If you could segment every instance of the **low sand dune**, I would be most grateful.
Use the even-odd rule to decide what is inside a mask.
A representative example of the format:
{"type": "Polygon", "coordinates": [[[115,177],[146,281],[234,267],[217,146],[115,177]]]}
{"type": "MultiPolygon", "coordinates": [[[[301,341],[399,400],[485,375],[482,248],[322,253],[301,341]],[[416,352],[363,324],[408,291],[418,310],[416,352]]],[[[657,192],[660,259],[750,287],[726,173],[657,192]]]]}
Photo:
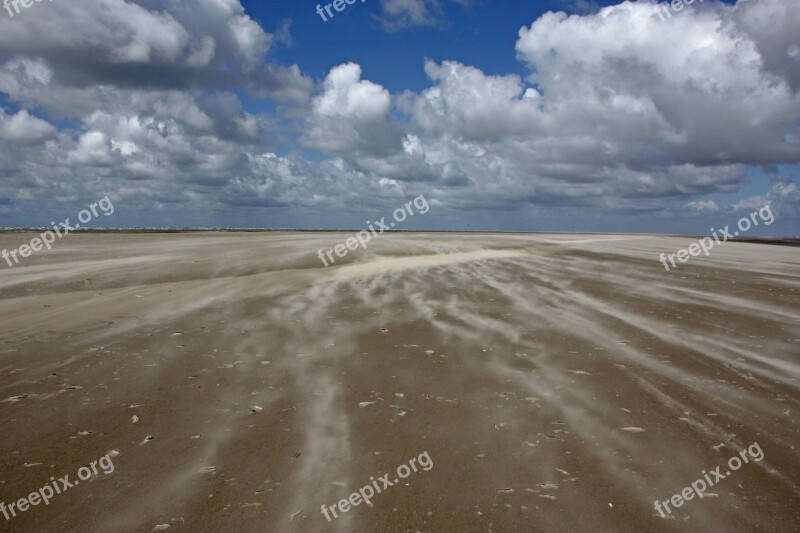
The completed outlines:
{"type": "MultiPolygon", "coordinates": [[[[279,233],[77,234],[0,275],[0,501],[9,503],[113,450],[114,473],[99,475],[0,524],[0,531],[575,531],[792,531],[800,518],[800,427],[800,253],[797,248],[730,242],[667,273],[657,258],[692,243],[692,238],[610,235],[389,234],[325,268],[316,256],[349,234],[279,233]],[[434,467],[414,473],[328,523],[319,506],[334,504],[386,473],[427,451],[434,467]],[[664,518],[653,508],[702,476],[756,442],[764,453],[664,518]]],[[[30,240],[30,235],[4,234],[0,246],[8,249],[30,240]]]]}

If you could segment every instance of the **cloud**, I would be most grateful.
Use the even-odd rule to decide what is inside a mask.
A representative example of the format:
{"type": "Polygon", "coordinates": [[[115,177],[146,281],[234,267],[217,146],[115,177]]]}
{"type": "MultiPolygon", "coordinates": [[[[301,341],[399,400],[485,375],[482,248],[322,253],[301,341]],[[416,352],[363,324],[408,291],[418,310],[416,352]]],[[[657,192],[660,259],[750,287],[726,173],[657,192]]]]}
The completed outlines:
{"type": "Polygon", "coordinates": [[[383,0],[381,5],[382,13],[382,20],[385,28],[390,29],[398,29],[413,26],[431,26],[435,24],[436,20],[436,16],[440,11],[440,7],[437,0],[383,0]]]}
{"type": "MultiPolygon", "coordinates": [[[[417,26],[435,26],[441,23],[443,12],[443,3],[448,3],[448,0],[381,0],[381,12],[379,18],[384,28],[389,31],[395,31],[417,26]]],[[[449,2],[465,6],[471,5],[472,0],[449,0],[449,2]]]]}
{"type": "Polygon", "coordinates": [[[756,2],[746,2],[741,0],[733,11],[736,27],[752,41],[762,60],[761,68],[764,73],[769,74],[787,83],[796,94],[800,90],[800,38],[797,34],[800,30],[800,13],[795,4],[782,0],[760,0],[756,2]]]}
{"type": "Polygon", "coordinates": [[[245,70],[258,64],[271,45],[273,38],[245,13],[237,0],[198,0],[190,6],[179,2],[157,2],[137,3],[120,0],[73,0],[67,4],[57,2],[38,7],[35,17],[0,18],[0,46],[7,54],[40,58],[50,64],[57,76],[75,83],[111,82],[115,84],[126,82],[132,85],[177,85],[182,76],[201,77],[205,70],[218,70],[229,64],[245,70]],[[158,75],[167,77],[159,82],[158,75]]]}
{"type": "MultiPolygon", "coordinates": [[[[662,22],[654,12],[654,3],[625,2],[583,16],[549,12],[520,30],[515,50],[531,72],[526,80],[514,75],[491,76],[474,67],[453,61],[424,63],[433,86],[419,93],[408,92],[397,98],[397,106],[412,119],[411,132],[417,135],[416,150],[429,165],[452,165],[463,177],[450,182],[470,190],[451,189],[451,196],[485,203],[492,200],[509,205],[529,204],[591,207],[626,213],[660,211],[706,194],[735,192],[750,180],[745,169],[755,165],[800,162],[800,101],[792,86],[790,73],[767,67],[772,63],[769,48],[762,45],[753,30],[754,21],[785,12],[786,2],[771,0],[746,7],[709,3],[662,22]]],[[[795,37],[787,31],[770,38],[781,43],[795,37]]]]}
{"type": "MultiPolygon", "coordinates": [[[[663,23],[654,13],[651,4],[627,2],[603,9],[595,15],[581,17],[549,12],[521,31],[516,50],[533,72],[529,78],[544,94],[550,120],[563,125],[574,124],[566,131],[572,135],[593,133],[598,138],[597,151],[613,148],[615,155],[633,167],[687,163],[699,165],[742,163],[792,162],[800,160],[800,142],[786,138],[799,132],[795,118],[800,114],[800,101],[786,79],[776,78],[766,67],[770,60],[742,27],[744,14],[736,7],[715,3],[701,4],[663,23]]],[[[751,11],[757,4],[762,12],[774,14],[775,0],[748,5],[751,11]]]]}
{"type": "Polygon", "coordinates": [[[401,131],[393,126],[389,118],[391,107],[391,97],[389,91],[377,84],[361,78],[362,71],[360,66],[354,63],[347,63],[331,69],[323,84],[323,91],[313,99],[311,115],[307,123],[307,132],[303,137],[303,142],[307,145],[321,150],[350,158],[365,155],[378,157],[387,155],[400,148],[401,131]]]}
{"type": "Polygon", "coordinates": [[[30,115],[27,110],[20,110],[16,115],[8,116],[0,107],[0,140],[4,140],[13,143],[27,144],[40,142],[53,136],[57,132],[56,128],[46,121],[30,115]]]}
{"type": "MultiPolygon", "coordinates": [[[[259,88],[259,95],[272,97],[271,86],[279,99],[297,99],[296,91],[302,93],[308,82],[296,69],[275,67],[265,63],[265,56],[276,42],[291,42],[290,23],[283,21],[276,36],[267,32],[245,12],[238,0],[198,0],[190,4],[161,0],[138,2],[119,0],[73,0],[67,3],[57,2],[39,6],[34,17],[0,17],[0,47],[6,56],[14,58],[5,66],[19,69],[21,63],[36,64],[36,70],[46,70],[47,83],[77,90],[107,85],[121,89],[158,90],[181,90],[222,88],[240,84],[253,85],[266,79],[270,82],[259,88]]],[[[0,82],[0,90],[12,92],[0,82]]]]}
{"type": "MultiPolygon", "coordinates": [[[[548,12],[520,29],[514,49],[526,73],[493,75],[465,62],[420,60],[429,80],[425,89],[393,94],[354,61],[336,65],[315,82],[300,66],[275,63],[268,57],[275,44],[291,45],[290,23],[284,20],[273,35],[259,26],[236,0],[200,0],[191,6],[171,1],[76,0],[39,6],[36,17],[0,19],[0,90],[9,106],[0,112],[0,197],[14,197],[14,204],[45,198],[97,198],[114,189],[122,202],[148,213],[148,206],[179,205],[199,212],[230,208],[333,210],[355,205],[392,206],[404,195],[427,194],[454,211],[512,212],[535,208],[577,213],[654,214],[688,210],[700,213],[739,209],[769,200],[788,217],[799,215],[797,184],[788,177],[774,178],[771,191],[722,208],[707,195],[738,193],[749,181],[752,168],[800,164],[800,105],[796,14],[788,0],[761,0],[732,6],[710,1],[690,6],[663,23],[654,12],[654,2],[626,2],[576,15],[548,12]],[[242,94],[274,104],[253,106],[242,94]]],[[[385,0],[381,11],[388,28],[439,24],[443,3],[431,0],[385,0]]]]}
{"type": "Polygon", "coordinates": [[[773,179],[774,183],[765,196],[752,196],[744,198],[732,205],[731,208],[737,212],[752,211],[763,207],[769,205],[774,213],[776,217],[796,217],[800,216],[800,191],[797,184],[788,176],[781,176],[773,179]]]}
{"type": "Polygon", "coordinates": [[[292,19],[285,19],[281,21],[275,34],[275,41],[285,46],[289,47],[293,46],[294,42],[291,30],[293,23],[292,19]]]}
{"type": "Polygon", "coordinates": [[[713,213],[719,211],[720,207],[712,199],[707,201],[693,201],[687,203],[687,207],[691,210],[697,213],[713,213]]]}
{"type": "Polygon", "coordinates": [[[401,103],[414,119],[416,124],[428,135],[439,136],[446,135],[474,140],[493,141],[544,133],[541,113],[538,107],[539,95],[535,89],[526,90],[518,76],[488,76],[478,69],[448,60],[439,65],[429,60],[425,62],[425,71],[435,86],[422,92],[418,97],[406,98],[401,103]]]}

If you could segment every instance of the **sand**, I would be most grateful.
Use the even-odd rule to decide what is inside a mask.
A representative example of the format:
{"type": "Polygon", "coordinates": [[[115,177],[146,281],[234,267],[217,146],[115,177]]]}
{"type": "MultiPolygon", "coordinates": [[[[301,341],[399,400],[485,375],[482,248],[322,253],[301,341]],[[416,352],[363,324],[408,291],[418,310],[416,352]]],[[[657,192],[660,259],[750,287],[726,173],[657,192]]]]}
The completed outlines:
{"type": "MultiPolygon", "coordinates": [[[[98,475],[7,521],[0,513],[0,531],[734,531],[793,531],[800,518],[800,428],[800,249],[752,243],[728,243],[667,273],[657,258],[694,242],[691,238],[638,235],[387,234],[325,269],[316,250],[335,246],[351,234],[274,232],[270,233],[73,234],[0,275],[0,502],[10,503],[79,468],[113,450],[114,473],[98,475]],[[757,441],[763,454],[664,518],[653,508],[716,467],[757,441]],[[372,481],[427,452],[434,467],[418,471],[330,522],[320,512],[372,481]]],[[[0,234],[0,248],[17,248],[35,235],[0,234]]]]}

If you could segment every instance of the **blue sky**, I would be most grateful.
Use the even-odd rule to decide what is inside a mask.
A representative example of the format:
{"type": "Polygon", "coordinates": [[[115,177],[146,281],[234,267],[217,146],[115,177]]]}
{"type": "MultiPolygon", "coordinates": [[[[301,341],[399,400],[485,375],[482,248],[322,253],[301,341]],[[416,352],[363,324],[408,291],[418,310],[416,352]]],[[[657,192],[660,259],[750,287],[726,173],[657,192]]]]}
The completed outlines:
{"type": "Polygon", "coordinates": [[[324,23],[312,1],[199,0],[193,8],[164,0],[39,3],[13,17],[0,11],[0,226],[30,226],[64,218],[108,194],[115,202],[115,214],[98,226],[360,227],[420,194],[431,200],[431,212],[408,223],[407,228],[537,231],[588,231],[700,233],[769,204],[777,215],[775,225],[759,228],[760,234],[798,234],[800,227],[800,42],[800,19],[790,0],[709,1],[687,5],[663,22],[655,14],[655,2],[428,0],[359,0],[324,23]]]}
{"type": "Polygon", "coordinates": [[[441,13],[435,26],[417,26],[387,31],[381,22],[379,0],[358,1],[341,13],[335,13],[335,18],[325,22],[315,12],[316,6],[330,3],[305,0],[290,2],[279,0],[248,0],[243,2],[247,12],[269,30],[276,30],[283,20],[292,20],[293,46],[276,49],[274,57],[284,63],[299,63],[312,76],[321,80],[336,65],[350,61],[360,64],[370,79],[394,92],[406,90],[420,91],[430,85],[422,67],[425,57],[436,61],[453,60],[478,67],[488,74],[502,75],[515,73],[523,77],[528,72],[516,56],[514,49],[519,29],[549,11],[564,11],[578,14],[617,4],[611,1],[584,3],[569,1],[523,1],[505,0],[474,2],[467,6],[445,1],[441,6],[441,13]]]}
{"type": "Polygon", "coordinates": [[[377,18],[378,1],[368,0],[364,3],[357,2],[328,22],[323,22],[314,10],[318,2],[302,1],[292,3],[269,0],[265,2],[245,2],[248,11],[265,25],[275,27],[284,19],[292,19],[295,42],[291,48],[282,48],[275,54],[281,61],[301,63],[313,76],[322,79],[331,68],[343,62],[352,61],[360,64],[372,80],[395,92],[406,90],[422,90],[429,85],[423,70],[423,61],[427,57],[436,61],[453,60],[476,66],[491,74],[524,73],[524,67],[515,59],[514,46],[518,29],[546,11],[565,7],[562,2],[502,2],[477,4],[467,8],[452,4],[443,5],[444,14],[436,27],[417,27],[386,32],[377,18]]]}

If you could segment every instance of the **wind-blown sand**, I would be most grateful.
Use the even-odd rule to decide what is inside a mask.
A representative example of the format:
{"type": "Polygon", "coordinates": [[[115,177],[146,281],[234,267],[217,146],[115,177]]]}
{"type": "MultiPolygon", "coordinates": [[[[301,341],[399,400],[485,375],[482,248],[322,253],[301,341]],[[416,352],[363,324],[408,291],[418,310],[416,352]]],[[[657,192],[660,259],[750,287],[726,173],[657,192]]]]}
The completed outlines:
{"type": "MultiPolygon", "coordinates": [[[[0,275],[0,500],[7,504],[76,469],[116,449],[113,474],[97,476],[8,521],[0,514],[0,531],[151,531],[159,525],[180,531],[794,531],[800,518],[800,427],[800,252],[797,248],[731,242],[666,273],[657,256],[687,246],[693,238],[605,235],[390,234],[325,269],[315,254],[352,234],[272,233],[75,234],[0,275]],[[748,464],[663,519],[652,506],[655,499],[664,501],[756,441],[766,457],[748,464]],[[380,476],[427,451],[435,466],[418,472],[329,523],[320,512],[380,476]]],[[[0,234],[0,248],[17,248],[35,235],[0,234]]]]}

